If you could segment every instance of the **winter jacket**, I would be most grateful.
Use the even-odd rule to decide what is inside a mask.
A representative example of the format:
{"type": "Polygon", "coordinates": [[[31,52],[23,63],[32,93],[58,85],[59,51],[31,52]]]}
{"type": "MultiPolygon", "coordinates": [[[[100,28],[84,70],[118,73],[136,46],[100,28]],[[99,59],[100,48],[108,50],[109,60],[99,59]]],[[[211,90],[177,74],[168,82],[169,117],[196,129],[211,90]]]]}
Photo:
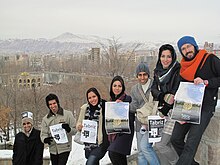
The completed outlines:
{"type": "Polygon", "coordinates": [[[13,149],[13,159],[12,161],[13,165],[43,165],[43,156],[44,144],[41,142],[40,137],[40,131],[33,128],[31,132],[29,137],[24,134],[23,132],[19,132],[15,137],[15,139],[13,149]]]}
{"type": "MultiPolygon", "coordinates": [[[[150,81],[150,84],[146,92],[144,93],[144,92],[140,83],[135,84],[137,85],[132,86],[131,91],[132,103],[131,101],[130,108],[129,106],[131,112],[136,113],[136,110],[142,107],[145,103],[145,102],[140,92],[141,89],[145,95],[147,100],[148,99],[149,99],[150,92],[151,90],[152,80],[150,79],[147,80],[150,81]]],[[[135,118],[136,128],[137,132],[138,131],[140,130],[141,126],[140,120],[139,122],[136,116],[135,118]]]]}
{"type": "MultiPolygon", "coordinates": [[[[218,89],[220,86],[220,59],[216,56],[213,54],[212,54],[208,56],[202,68],[198,68],[195,75],[195,78],[198,77],[202,78],[204,80],[208,80],[208,85],[206,86],[203,101],[203,106],[216,106],[218,97],[218,89]]],[[[204,108],[204,110],[209,110],[206,108],[204,108]]],[[[183,79],[182,79],[182,81],[187,81],[183,79]]]]}
{"type": "MultiPolygon", "coordinates": [[[[103,101],[102,108],[100,110],[100,114],[99,121],[98,126],[99,124],[98,131],[98,143],[99,145],[103,143],[104,143],[105,147],[107,145],[108,147],[109,142],[108,144],[108,140],[105,128],[105,121],[104,114],[105,116],[105,111],[104,104],[105,106],[105,101],[103,101]]],[[[76,126],[77,129],[79,124],[80,125],[81,125],[85,117],[85,115],[86,109],[90,106],[87,103],[85,104],[81,107],[80,113],[76,126]]]]}
{"type": "Polygon", "coordinates": [[[50,111],[47,115],[43,117],[41,125],[41,131],[40,138],[41,136],[41,141],[44,142],[44,139],[48,137],[52,137],[50,130],[50,126],[55,125],[61,123],[68,123],[71,130],[68,134],[68,132],[66,132],[67,134],[68,142],[64,144],[55,144],[57,143],[53,140],[49,146],[49,152],[56,155],[65,152],[70,152],[72,148],[72,135],[76,132],[75,125],[75,119],[71,111],[68,111],[61,108],[60,107],[57,113],[58,114],[54,114],[50,111]]]}

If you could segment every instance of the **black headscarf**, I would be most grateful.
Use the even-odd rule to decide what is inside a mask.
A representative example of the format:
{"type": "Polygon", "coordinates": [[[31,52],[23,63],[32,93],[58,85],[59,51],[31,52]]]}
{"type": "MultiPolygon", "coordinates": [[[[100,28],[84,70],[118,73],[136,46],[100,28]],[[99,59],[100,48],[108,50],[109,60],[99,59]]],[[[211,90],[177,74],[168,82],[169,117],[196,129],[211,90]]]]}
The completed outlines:
{"type": "MultiPolygon", "coordinates": [[[[168,83],[173,75],[174,71],[175,71],[180,68],[180,65],[178,61],[176,60],[177,58],[175,50],[172,45],[168,44],[164,44],[166,45],[162,45],[159,49],[158,60],[156,66],[156,68],[154,70],[155,74],[158,76],[160,84],[161,84],[162,87],[163,85],[168,83]],[[161,63],[160,57],[161,57],[163,51],[166,51],[164,50],[169,50],[171,52],[172,60],[172,61],[168,68],[164,69],[161,63]]],[[[167,91],[162,90],[165,92],[167,91]]]]}
{"type": "Polygon", "coordinates": [[[125,91],[125,87],[123,78],[120,76],[115,76],[112,80],[110,87],[110,96],[112,101],[116,101],[118,99],[123,95],[125,91]],[[117,81],[121,82],[122,88],[122,90],[120,94],[116,96],[115,95],[112,90],[112,86],[115,81],[117,81]]]}

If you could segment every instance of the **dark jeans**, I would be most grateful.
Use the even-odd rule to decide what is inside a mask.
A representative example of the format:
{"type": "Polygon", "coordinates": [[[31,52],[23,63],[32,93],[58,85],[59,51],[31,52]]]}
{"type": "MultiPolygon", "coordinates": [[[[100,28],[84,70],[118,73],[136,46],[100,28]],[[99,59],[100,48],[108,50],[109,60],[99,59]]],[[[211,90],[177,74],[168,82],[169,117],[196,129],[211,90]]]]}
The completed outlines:
{"type": "Polygon", "coordinates": [[[109,152],[109,157],[113,165],[127,165],[127,160],[126,155],[125,155],[118,153],[110,151],[109,152]]]}
{"type": "Polygon", "coordinates": [[[68,158],[68,157],[70,153],[71,152],[63,152],[65,153],[56,154],[58,155],[52,154],[50,154],[50,157],[52,165],[66,165],[68,158]]]}
{"type": "Polygon", "coordinates": [[[192,123],[181,124],[177,122],[176,122],[171,138],[171,142],[176,151],[179,156],[179,159],[176,165],[190,165],[190,164],[194,165],[199,164],[193,160],[195,155],[202,136],[205,130],[209,123],[212,116],[213,116],[213,112],[215,108],[214,106],[208,106],[210,107],[202,108],[201,113],[202,111],[201,115],[200,124],[190,124],[192,123]],[[188,132],[186,142],[184,142],[185,137],[188,132]]]}
{"type": "Polygon", "coordinates": [[[99,165],[99,161],[104,157],[106,152],[107,152],[107,148],[102,145],[99,146],[99,147],[91,149],[92,150],[85,150],[85,156],[87,160],[86,163],[86,165],[99,165]]]}

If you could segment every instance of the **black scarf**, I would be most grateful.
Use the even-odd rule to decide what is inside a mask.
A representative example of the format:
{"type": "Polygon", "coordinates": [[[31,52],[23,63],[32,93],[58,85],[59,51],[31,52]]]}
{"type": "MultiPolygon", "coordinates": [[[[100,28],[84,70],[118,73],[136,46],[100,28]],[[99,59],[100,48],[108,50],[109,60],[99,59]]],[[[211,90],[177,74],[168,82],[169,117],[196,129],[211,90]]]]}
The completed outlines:
{"type": "Polygon", "coordinates": [[[163,68],[161,63],[157,63],[157,65],[154,71],[156,76],[158,77],[160,85],[161,90],[165,93],[168,91],[167,86],[177,69],[178,70],[180,67],[180,65],[178,61],[174,61],[176,62],[172,62],[170,66],[166,69],[163,68]]]}

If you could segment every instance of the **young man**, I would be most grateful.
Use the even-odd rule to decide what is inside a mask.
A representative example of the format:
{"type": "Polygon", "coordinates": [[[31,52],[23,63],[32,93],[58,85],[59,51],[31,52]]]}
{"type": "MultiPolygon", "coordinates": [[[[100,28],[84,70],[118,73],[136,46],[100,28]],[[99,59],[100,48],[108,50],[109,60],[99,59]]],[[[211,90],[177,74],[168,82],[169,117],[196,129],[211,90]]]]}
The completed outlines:
{"type": "Polygon", "coordinates": [[[23,112],[22,115],[22,120],[23,130],[16,135],[15,138],[13,149],[13,161],[12,159],[13,165],[31,165],[29,164],[36,165],[43,165],[43,156],[44,144],[41,142],[40,137],[40,131],[35,129],[33,126],[33,114],[30,112],[23,112]]]}
{"type": "MultiPolygon", "coordinates": [[[[136,110],[142,107],[145,103],[145,102],[142,96],[141,91],[148,101],[150,93],[151,95],[151,90],[152,80],[148,77],[150,77],[150,72],[147,64],[143,62],[142,62],[137,66],[136,70],[136,74],[138,82],[137,84],[132,87],[131,92],[132,101],[130,105],[130,111],[136,114],[136,110]]],[[[135,122],[136,124],[136,132],[138,151],[139,151],[138,156],[138,165],[146,164],[159,165],[159,161],[155,152],[152,146],[152,144],[148,143],[148,139],[147,126],[139,121],[136,116],[135,122]]]]}
{"type": "Polygon", "coordinates": [[[69,111],[65,110],[60,106],[58,97],[54,94],[49,94],[46,98],[46,102],[47,106],[49,109],[49,113],[45,116],[43,118],[41,128],[41,133],[40,135],[42,142],[47,143],[49,146],[50,157],[52,164],[53,165],[66,165],[72,146],[72,136],[75,132],[75,120],[72,113],[69,111]],[[62,123],[62,128],[65,129],[65,130],[67,134],[68,142],[63,144],[56,144],[56,143],[53,138],[50,131],[50,126],[54,125],[62,123]]]}
{"type": "Polygon", "coordinates": [[[202,105],[201,114],[200,124],[185,123],[181,122],[176,122],[171,139],[173,146],[180,157],[176,165],[188,165],[193,164],[197,165],[200,163],[195,162],[194,159],[196,152],[202,136],[212,117],[215,110],[216,102],[217,104],[218,89],[220,86],[220,61],[218,57],[213,54],[206,53],[206,50],[199,50],[198,46],[194,38],[190,36],[184,36],[177,43],[179,50],[182,55],[182,59],[180,63],[181,64],[180,75],[182,79],[181,81],[193,82],[195,84],[204,83],[206,86],[202,105]],[[186,141],[184,141],[185,137],[188,132],[188,135],[186,141]]]}

